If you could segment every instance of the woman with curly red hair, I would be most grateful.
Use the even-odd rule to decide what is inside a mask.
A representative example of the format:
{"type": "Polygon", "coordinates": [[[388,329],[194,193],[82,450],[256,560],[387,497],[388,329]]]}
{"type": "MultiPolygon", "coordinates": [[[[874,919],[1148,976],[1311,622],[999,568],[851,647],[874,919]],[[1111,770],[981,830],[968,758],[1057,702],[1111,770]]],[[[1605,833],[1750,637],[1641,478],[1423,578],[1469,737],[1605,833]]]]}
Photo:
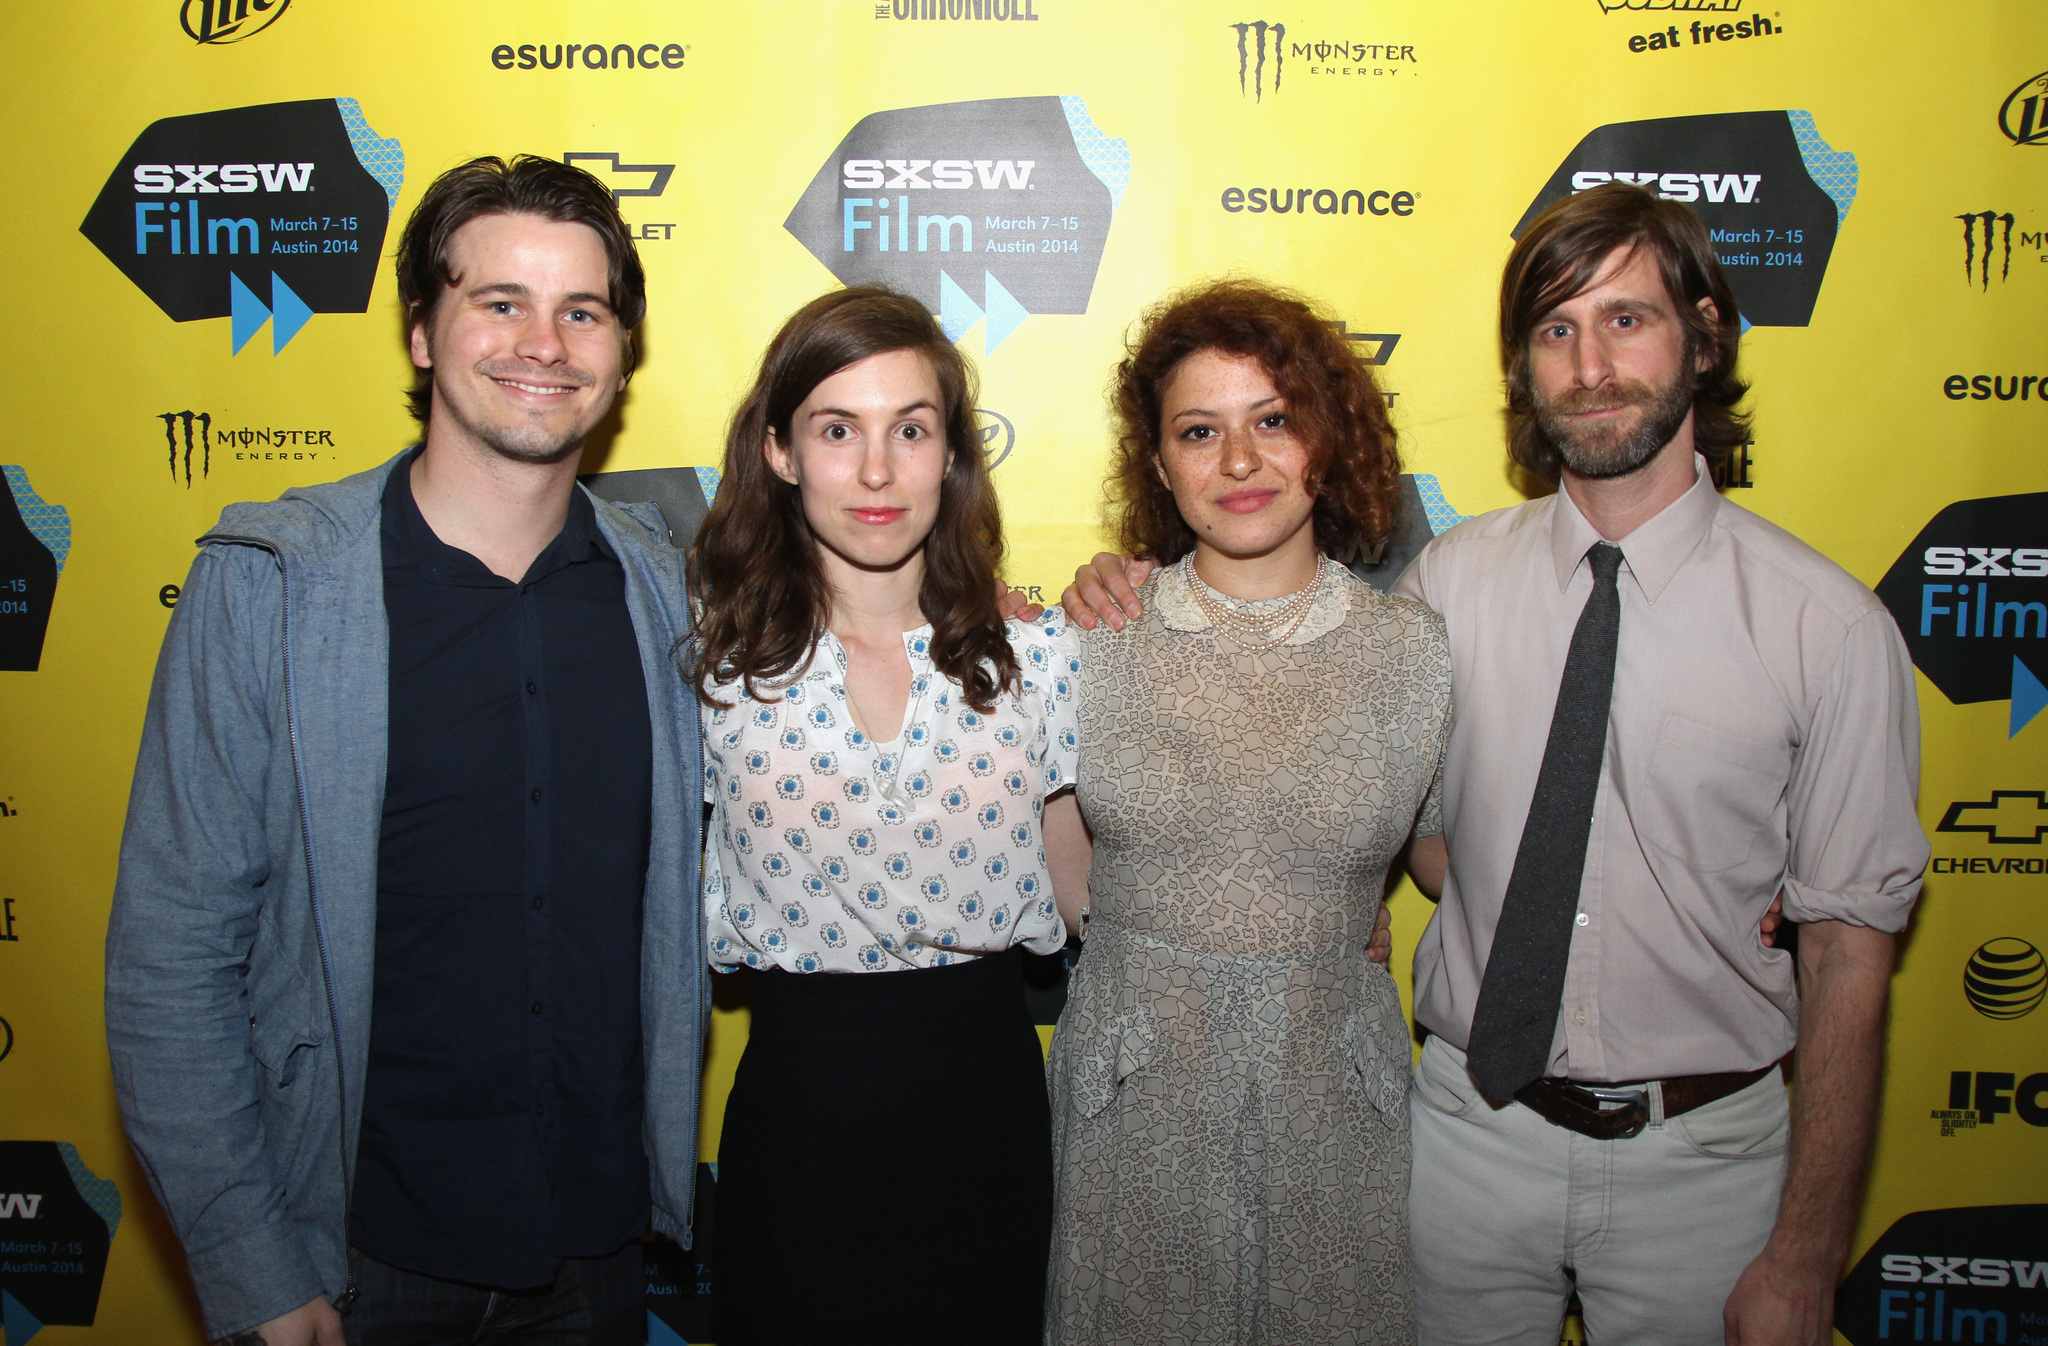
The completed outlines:
{"type": "Polygon", "coordinates": [[[1057,1201],[1046,1319],[1050,1343],[1388,1343],[1413,1340],[1407,1243],[1409,1041],[1395,982],[1366,952],[1392,862],[1410,835],[1439,832],[1434,784],[1449,726],[1449,656],[1442,620],[1422,605],[1376,592],[1344,567],[1390,535],[1400,466],[1384,400],[1350,343],[1298,296],[1245,282],[1221,282],[1173,297],[1146,314],[1116,375],[1114,403],[1121,430],[1111,487],[1124,547],[1165,565],[1140,617],[1081,642],[1079,801],[1094,842],[1083,900],[1058,885],[1069,924],[1089,923],[1050,1060],[1057,1201]]]}

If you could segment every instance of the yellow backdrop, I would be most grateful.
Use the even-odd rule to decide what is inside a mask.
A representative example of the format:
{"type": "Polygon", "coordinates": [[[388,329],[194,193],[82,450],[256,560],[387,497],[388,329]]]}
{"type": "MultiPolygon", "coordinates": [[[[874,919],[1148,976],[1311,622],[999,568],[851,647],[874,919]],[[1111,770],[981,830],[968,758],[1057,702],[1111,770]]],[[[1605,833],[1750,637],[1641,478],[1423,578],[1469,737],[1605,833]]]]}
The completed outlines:
{"type": "MultiPolygon", "coordinates": [[[[0,441],[0,1141],[51,1142],[85,1206],[112,1232],[94,1326],[66,1325],[67,1256],[24,1186],[56,1171],[52,1145],[0,1148],[0,1284],[8,1342],[197,1340],[181,1259],[120,1134],[100,1011],[102,941],[145,687],[194,540],[226,505],[381,462],[409,441],[409,378],[389,269],[394,232],[426,183],[477,153],[531,151],[580,159],[622,190],[650,277],[642,363],[599,460],[603,470],[709,466],[762,346],[789,311],[840,275],[881,274],[913,286],[980,363],[1011,577],[1052,597],[1103,538],[1106,376],[1133,315],[1172,285],[1232,271],[1300,286],[1364,338],[1435,526],[1521,500],[1505,468],[1492,320],[1510,231],[1545,195],[1619,172],[1695,202],[1720,230],[1746,311],[1756,440],[1729,489],[1739,500],[1886,588],[1923,668],[1923,820],[1935,838],[1935,871],[1899,965],[1879,1154],[1856,1253],[1913,1213],[2048,1200],[2048,10],[2027,0],[114,0],[97,6],[9,5],[0,161],[13,192],[0,233],[15,278],[14,407],[0,441]],[[295,107],[151,128],[166,120],[275,104],[295,107]]],[[[1844,1294],[1844,1321],[1919,1340],[1905,1316],[1940,1292],[1986,1340],[2048,1340],[2048,1236],[2042,1207],[1905,1228],[1844,1294]]],[[[706,1087],[703,1155],[713,1156],[745,1014],[719,1013],[706,1087]]],[[[1397,972],[1430,909],[1407,887],[1396,898],[1397,972]]]]}

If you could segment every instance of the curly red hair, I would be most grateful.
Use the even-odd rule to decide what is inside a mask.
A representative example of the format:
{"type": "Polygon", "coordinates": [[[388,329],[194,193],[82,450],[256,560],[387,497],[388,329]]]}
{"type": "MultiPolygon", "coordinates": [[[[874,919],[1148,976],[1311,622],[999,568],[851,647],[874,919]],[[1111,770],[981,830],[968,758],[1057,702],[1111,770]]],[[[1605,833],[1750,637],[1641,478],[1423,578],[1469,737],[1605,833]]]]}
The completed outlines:
{"type": "Polygon", "coordinates": [[[1287,403],[1290,422],[1309,445],[1314,535],[1318,548],[1341,562],[1376,550],[1392,531],[1401,471],[1397,443],[1384,398],[1353,343],[1297,293],[1242,280],[1223,280],[1179,292],[1146,311],[1115,374],[1111,402],[1120,427],[1108,489],[1123,549],[1171,563],[1193,550],[1196,538],[1156,468],[1161,448],[1161,411],[1164,389],[1183,360],[1205,349],[1258,359],[1287,403]]]}

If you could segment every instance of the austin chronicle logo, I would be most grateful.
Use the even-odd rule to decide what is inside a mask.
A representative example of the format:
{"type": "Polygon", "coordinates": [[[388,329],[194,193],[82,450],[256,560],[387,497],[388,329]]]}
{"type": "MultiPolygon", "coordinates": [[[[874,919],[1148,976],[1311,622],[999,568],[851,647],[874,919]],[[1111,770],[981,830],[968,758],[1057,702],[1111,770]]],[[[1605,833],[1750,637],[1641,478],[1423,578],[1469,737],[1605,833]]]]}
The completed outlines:
{"type": "Polygon", "coordinates": [[[2048,98],[2048,70],[2028,79],[2007,96],[1998,113],[1999,128],[2014,145],[2048,145],[2048,98]]]}
{"type": "Polygon", "coordinates": [[[2003,1020],[2021,1018],[2037,1008],[2048,993],[2048,965],[2039,949],[2016,937],[1999,937],[1980,946],[1967,961],[1963,978],[1965,995],[1972,1007],[1988,1018],[2003,1020]]]}
{"type": "Polygon", "coordinates": [[[288,7],[290,0],[181,0],[179,15],[181,27],[196,43],[207,45],[224,45],[245,40],[263,31],[280,18],[288,7]]]}

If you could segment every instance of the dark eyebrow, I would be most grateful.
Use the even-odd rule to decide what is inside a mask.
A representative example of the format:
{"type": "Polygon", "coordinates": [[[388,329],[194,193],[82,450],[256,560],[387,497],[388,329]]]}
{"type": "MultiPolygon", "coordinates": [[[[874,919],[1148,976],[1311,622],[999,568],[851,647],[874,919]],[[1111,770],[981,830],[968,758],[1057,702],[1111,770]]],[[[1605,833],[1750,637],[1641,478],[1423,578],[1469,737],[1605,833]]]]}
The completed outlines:
{"type": "MultiPolygon", "coordinates": [[[[1219,413],[1203,408],[1188,408],[1176,414],[1175,421],[1188,417],[1216,417],[1219,413]]],[[[1255,412],[1271,405],[1284,402],[1284,397],[1277,395],[1252,403],[1248,410],[1255,412]]]]}
{"type": "MultiPolygon", "coordinates": [[[[812,418],[823,416],[837,416],[852,419],[858,419],[858,413],[846,408],[834,407],[822,407],[816,409],[810,414],[812,418]]],[[[938,412],[939,408],[927,399],[921,399],[896,410],[894,414],[900,417],[922,409],[938,412]]]]}
{"type": "MultiPolygon", "coordinates": [[[[1619,312],[1632,312],[1652,314],[1664,317],[1671,317],[1671,310],[1664,304],[1654,300],[1623,296],[1617,296],[1602,300],[1595,307],[1596,316],[1604,317],[1619,312]]],[[[1556,321],[1571,321],[1557,308],[1553,308],[1536,322],[1535,327],[1540,328],[1556,321]]]]}

